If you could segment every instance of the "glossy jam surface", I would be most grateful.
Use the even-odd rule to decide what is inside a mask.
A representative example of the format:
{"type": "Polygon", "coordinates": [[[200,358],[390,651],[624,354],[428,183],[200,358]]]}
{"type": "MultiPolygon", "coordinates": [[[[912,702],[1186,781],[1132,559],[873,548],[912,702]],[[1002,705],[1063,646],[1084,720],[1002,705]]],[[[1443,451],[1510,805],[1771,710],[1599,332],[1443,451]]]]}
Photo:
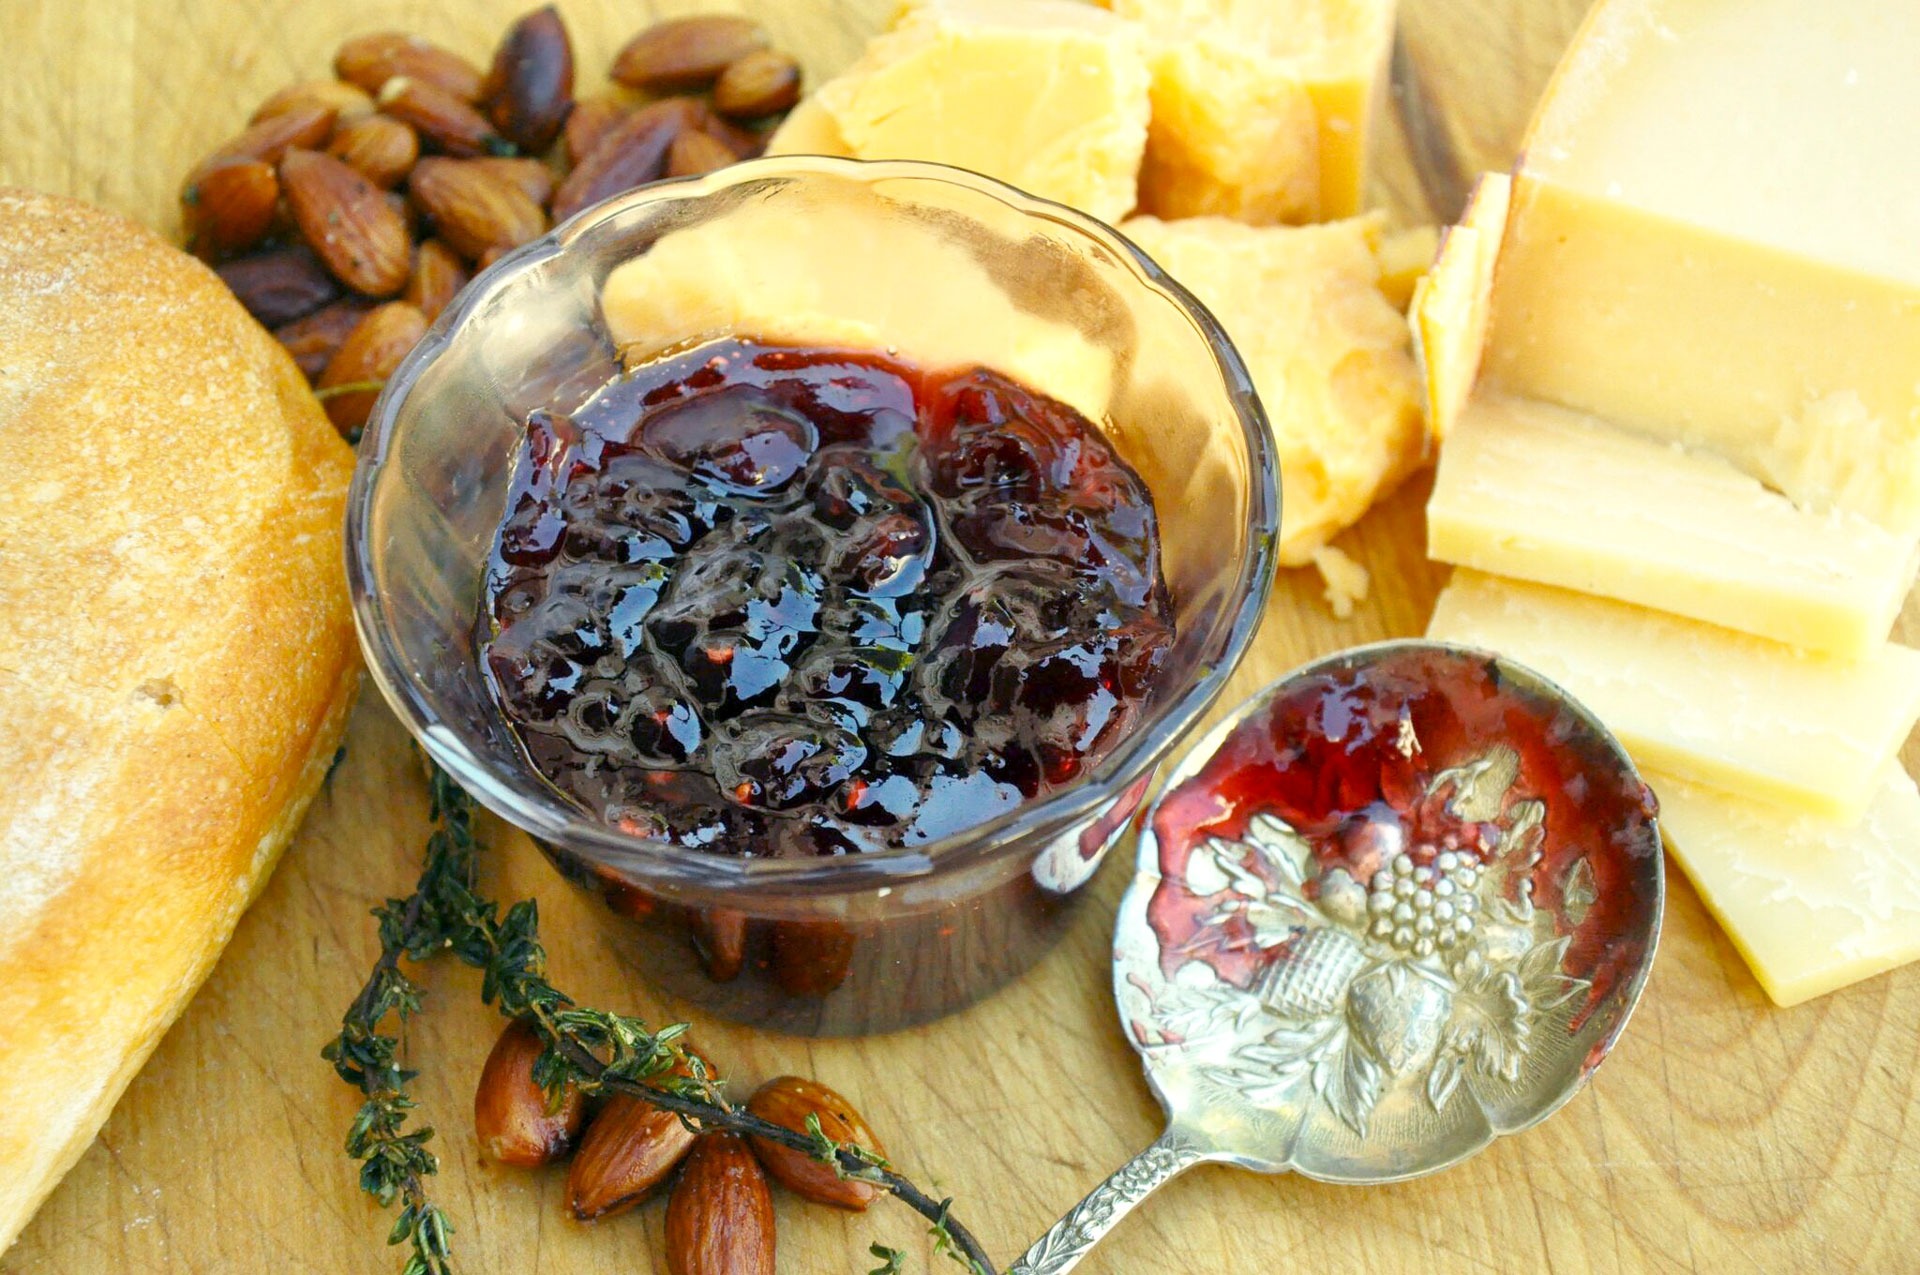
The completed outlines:
{"type": "Polygon", "coordinates": [[[482,657],[499,706],[539,771],[585,810],[626,831],[726,854],[792,857],[850,853],[937,840],[1071,782],[1125,737],[1148,701],[1174,635],[1149,491],[1085,418],[986,369],[933,376],[875,354],[780,348],[727,340],[638,368],[610,384],[571,417],[533,415],[487,580],[482,657]]]}

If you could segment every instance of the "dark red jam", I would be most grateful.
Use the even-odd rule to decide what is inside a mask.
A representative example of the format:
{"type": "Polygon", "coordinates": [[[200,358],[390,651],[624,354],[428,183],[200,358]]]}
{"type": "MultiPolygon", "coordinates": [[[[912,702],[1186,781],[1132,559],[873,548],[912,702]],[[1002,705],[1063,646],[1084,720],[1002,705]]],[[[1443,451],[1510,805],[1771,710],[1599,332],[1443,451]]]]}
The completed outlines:
{"type": "Polygon", "coordinates": [[[726,340],[640,367],[613,381],[571,416],[532,415],[487,581],[483,661],[499,706],[539,772],[590,813],[625,831],[720,853],[780,857],[834,855],[924,843],[967,828],[1073,781],[1127,735],[1150,697],[1174,633],[1149,490],[1084,416],[986,369],[927,374],[875,353],[780,348],[726,340]]]}

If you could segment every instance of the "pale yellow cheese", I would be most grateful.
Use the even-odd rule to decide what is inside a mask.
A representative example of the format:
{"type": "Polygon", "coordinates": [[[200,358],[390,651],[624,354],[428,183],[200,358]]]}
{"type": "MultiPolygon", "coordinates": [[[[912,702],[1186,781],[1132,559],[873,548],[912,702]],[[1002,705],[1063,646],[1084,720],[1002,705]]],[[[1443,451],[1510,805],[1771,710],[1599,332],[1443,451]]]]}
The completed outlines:
{"type": "Polygon", "coordinates": [[[1310,560],[1323,581],[1323,596],[1336,619],[1351,618],[1357,605],[1365,601],[1369,594],[1371,575],[1365,566],[1335,546],[1327,545],[1314,551],[1310,560]]]}
{"type": "Polygon", "coordinates": [[[849,158],[853,155],[834,118],[813,94],[801,100],[768,138],[765,154],[772,156],[807,154],[849,158]]]}
{"type": "Polygon", "coordinates": [[[1439,599],[1428,629],[1429,636],[1490,648],[1530,666],[1572,693],[1614,731],[1639,764],[1692,781],[1839,820],[1857,819],[1872,799],[1875,785],[1920,716],[1920,652],[1888,643],[1857,662],[1818,655],[1729,630],[1591,596],[1459,570],[1439,599]]]}
{"type": "Polygon", "coordinates": [[[1864,814],[1853,824],[1840,824],[1731,797],[1715,790],[1656,774],[1645,775],[1660,801],[1660,822],[1669,847],[1770,998],[1787,1007],[1920,959],[1920,789],[1896,766],[1881,779],[1864,814]]]}
{"type": "Polygon", "coordinates": [[[1381,291],[1401,311],[1408,311],[1415,288],[1434,263],[1440,245],[1441,229],[1433,225],[1420,225],[1389,233],[1382,238],[1374,251],[1381,268],[1381,291]]]}
{"type": "Polygon", "coordinates": [[[1152,42],[1153,118],[1141,188],[1141,211],[1167,217],[1224,215],[1263,225],[1354,216],[1364,205],[1366,160],[1382,107],[1395,12],[1394,0],[1110,0],[1114,13],[1140,21],[1152,42]]]}
{"type": "Polygon", "coordinates": [[[1133,209],[1149,114],[1149,77],[1144,36],[1137,26],[1077,0],[924,0],[906,9],[895,28],[874,38],[854,66],[817,89],[801,122],[788,126],[779,142],[783,154],[812,149],[837,136],[847,156],[862,159],[920,159],[964,167],[1113,222],[1133,209]]]}
{"type": "Polygon", "coordinates": [[[1919,537],[1898,537],[1858,514],[1806,512],[1723,460],[1611,428],[1586,416],[1542,403],[1482,394],[1470,405],[1444,447],[1427,513],[1429,555],[1440,561],[1627,601],[1790,643],[1846,656],[1863,657],[1886,640],[1906,594],[1919,537]]]}
{"type": "Polygon", "coordinates": [[[1271,425],[1282,476],[1282,533],[1277,555],[1284,565],[1303,565],[1333,536],[1359,519],[1374,500],[1425,460],[1426,437],[1406,320],[1383,295],[1373,245],[1379,235],[1379,220],[1368,217],[1310,227],[1253,227],[1217,217],[1172,221],[1136,217],[1120,229],[1194,294],[1222,324],[1246,363],[1271,425]]]}
{"type": "Polygon", "coordinates": [[[665,234],[644,255],[614,268],[603,286],[601,305],[609,333],[620,348],[643,356],[700,339],[732,335],[783,343],[889,350],[928,368],[980,365],[996,368],[1100,421],[1109,407],[1116,373],[1114,352],[1067,323],[1042,318],[1004,293],[965,243],[950,239],[929,218],[907,216],[883,193],[859,182],[820,183],[805,203],[740,203],[719,219],[665,234]],[[937,283],[938,298],[929,303],[929,282],[937,283]]]}
{"type": "Polygon", "coordinates": [[[1487,331],[1494,272],[1509,211],[1511,184],[1506,174],[1488,172],[1479,178],[1460,221],[1446,230],[1432,268],[1415,286],[1409,310],[1416,358],[1421,370],[1430,425],[1436,441],[1445,441],[1469,399],[1479,373],[1487,331]]]}
{"type": "Polygon", "coordinates": [[[1513,393],[1553,400],[1657,436],[1710,447],[1813,508],[1835,503],[1903,531],[1920,525],[1920,73],[1920,6],[1909,0],[1765,0],[1605,0],[1556,76],[1529,133],[1499,271],[1487,371],[1513,393]]]}

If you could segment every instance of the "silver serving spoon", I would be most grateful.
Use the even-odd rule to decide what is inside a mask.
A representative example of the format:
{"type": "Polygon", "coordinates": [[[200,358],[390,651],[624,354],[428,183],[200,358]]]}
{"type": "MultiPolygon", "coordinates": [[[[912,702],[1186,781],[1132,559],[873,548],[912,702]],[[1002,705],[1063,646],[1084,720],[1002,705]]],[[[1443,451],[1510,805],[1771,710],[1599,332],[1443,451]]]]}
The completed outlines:
{"type": "Polygon", "coordinates": [[[1006,1275],[1062,1275],[1149,1193],[1189,1166],[1211,1161],[1350,1184],[1392,1182],[1440,1170],[1542,1120],[1570,1100],[1608,1052],[1638,1000],[1655,950],[1665,893],[1653,799],[1615,739],[1578,703],[1540,675],[1489,653],[1420,640],[1360,647],[1303,667],[1244,704],[1182,759],[1147,817],[1139,840],[1138,873],[1121,906],[1115,943],[1115,993],[1123,1026],[1170,1121],[1164,1134],[1066,1214],[1006,1275]]]}

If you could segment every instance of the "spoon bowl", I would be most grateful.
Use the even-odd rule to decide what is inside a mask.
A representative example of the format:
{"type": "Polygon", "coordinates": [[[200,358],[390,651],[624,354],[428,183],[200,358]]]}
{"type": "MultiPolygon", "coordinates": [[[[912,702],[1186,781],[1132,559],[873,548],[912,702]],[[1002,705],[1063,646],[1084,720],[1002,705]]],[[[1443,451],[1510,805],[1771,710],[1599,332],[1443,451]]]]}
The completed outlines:
{"type": "Polygon", "coordinates": [[[1493,653],[1409,639],[1356,648],[1301,667],[1238,708],[1179,762],[1143,823],[1135,878],[1121,905],[1115,943],[1115,993],[1122,1024],[1170,1121],[1166,1134],[1088,1196],[1030,1250],[1008,1275],[1062,1275],[1140,1199],[1184,1168],[1207,1160],[1349,1184],[1389,1183],[1438,1171],[1546,1118],[1572,1098],[1614,1045],[1642,991],[1655,952],[1665,894],[1654,799],[1616,740],[1587,710],[1547,679],[1493,653]]]}

